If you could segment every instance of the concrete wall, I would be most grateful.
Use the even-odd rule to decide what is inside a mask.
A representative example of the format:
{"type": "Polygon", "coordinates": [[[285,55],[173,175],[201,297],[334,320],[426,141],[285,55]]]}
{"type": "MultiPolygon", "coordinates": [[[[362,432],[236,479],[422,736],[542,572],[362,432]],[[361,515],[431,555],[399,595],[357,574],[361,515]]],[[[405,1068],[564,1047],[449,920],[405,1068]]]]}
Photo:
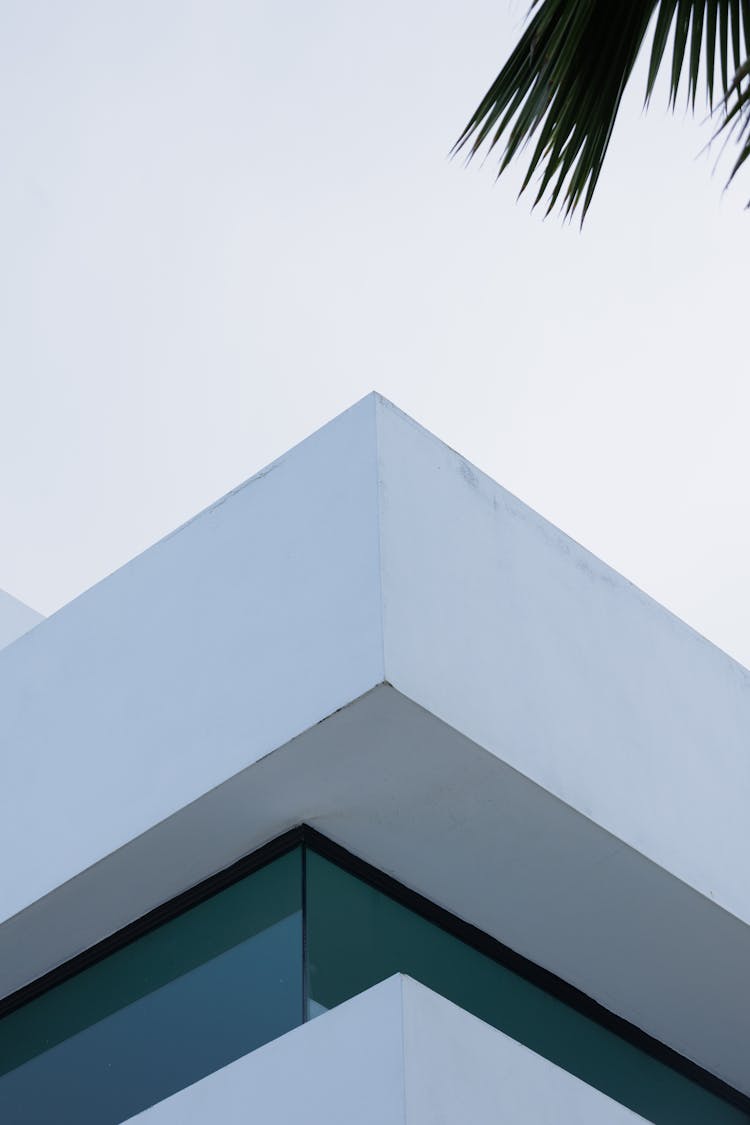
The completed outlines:
{"type": "Polygon", "coordinates": [[[211,508],[75,600],[0,655],[0,854],[16,856],[0,883],[0,923],[383,680],[377,505],[374,402],[371,398],[305,442],[211,508]]]}
{"type": "Polygon", "coordinates": [[[291,1125],[296,1122],[332,1125],[479,1125],[638,1125],[643,1119],[408,978],[398,975],[129,1120],[135,1125],[248,1125],[291,1125]]]}
{"type": "Polygon", "coordinates": [[[750,848],[750,673],[388,403],[377,410],[386,678],[404,694],[741,919],[750,924],[750,886],[746,863],[750,848]]]}
{"type": "Polygon", "coordinates": [[[0,851],[11,857],[0,882],[0,993],[12,990],[299,821],[308,821],[378,866],[577,985],[589,995],[749,1093],[745,1046],[750,1036],[750,889],[745,870],[750,847],[750,693],[748,673],[381,399],[371,396],[233,493],[0,653],[0,851]]]}
{"type": "Polygon", "coordinates": [[[70,604],[0,656],[0,750],[4,763],[0,848],[24,853],[0,889],[0,922],[383,680],[728,911],[750,924],[750,887],[743,858],[750,854],[750,674],[380,398],[371,396],[203,514],[70,604]]]}
{"type": "Polygon", "coordinates": [[[27,632],[44,619],[42,615],[4,591],[0,589],[0,649],[5,647],[27,632]]]}

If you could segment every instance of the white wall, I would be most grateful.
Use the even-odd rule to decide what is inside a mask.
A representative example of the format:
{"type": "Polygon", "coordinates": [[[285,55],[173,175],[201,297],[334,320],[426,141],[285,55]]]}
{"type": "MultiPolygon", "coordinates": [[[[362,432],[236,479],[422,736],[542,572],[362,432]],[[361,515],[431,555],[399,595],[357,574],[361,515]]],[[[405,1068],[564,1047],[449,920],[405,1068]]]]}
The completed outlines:
{"type": "Polygon", "coordinates": [[[727,910],[750,924],[750,881],[747,876],[750,836],[750,673],[388,403],[378,409],[381,542],[387,679],[400,691],[727,910]]]}
{"type": "Polygon", "coordinates": [[[456,1125],[461,1122],[476,1125],[637,1125],[644,1119],[408,977],[402,977],[403,1031],[406,1080],[406,1125],[456,1125]]]}
{"type": "Polygon", "coordinates": [[[402,1029],[402,983],[397,976],[312,1022],[294,1030],[130,1119],[132,1125],[277,1125],[404,1125],[404,1059],[402,1029]]]}
{"type": "Polygon", "coordinates": [[[745,1046],[750,1036],[750,896],[745,869],[750,847],[750,693],[747,673],[385,402],[371,396],[235,492],[0,653],[0,850],[12,859],[0,884],[0,993],[12,990],[292,825],[305,820],[401,880],[568,980],[608,1007],[750,1093],[745,1046]]]}
{"type": "Polygon", "coordinates": [[[643,1119],[405,976],[396,976],[130,1119],[133,1125],[248,1125],[293,1125],[296,1121],[316,1125],[601,1125],[638,1125],[643,1119]]]}
{"type": "Polygon", "coordinates": [[[0,887],[0,920],[16,912],[383,680],[722,907],[750,924],[750,886],[743,861],[750,852],[750,674],[384,401],[372,395],[227,497],[56,614],[0,658],[0,750],[4,763],[0,847],[7,855],[22,839],[24,858],[0,887]]]}
{"type": "Polygon", "coordinates": [[[5,647],[27,632],[44,619],[42,615],[1,589],[0,592],[0,649],[5,647]]]}
{"type": "Polygon", "coordinates": [[[0,883],[1,922],[383,680],[373,399],[369,398],[170,536],[52,616],[21,643],[0,653],[0,759],[2,763],[0,854],[17,856],[0,883]]]}

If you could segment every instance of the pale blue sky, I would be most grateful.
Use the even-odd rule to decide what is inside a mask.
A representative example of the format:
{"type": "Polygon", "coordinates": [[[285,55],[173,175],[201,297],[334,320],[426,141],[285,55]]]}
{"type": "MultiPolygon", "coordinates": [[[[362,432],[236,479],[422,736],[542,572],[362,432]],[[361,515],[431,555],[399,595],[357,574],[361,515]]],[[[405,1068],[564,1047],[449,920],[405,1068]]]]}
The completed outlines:
{"type": "Polygon", "coordinates": [[[521,28],[526,5],[506,0],[387,0],[382,1],[176,0],[6,0],[0,7],[0,587],[50,613],[374,387],[743,662],[750,663],[750,522],[748,515],[750,381],[745,368],[749,180],[727,196],[701,150],[711,128],[665,112],[663,97],[643,119],[641,86],[629,99],[584,233],[514,203],[517,176],[495,186],[492,164],[465,171],[447,150],[521,28]]]}

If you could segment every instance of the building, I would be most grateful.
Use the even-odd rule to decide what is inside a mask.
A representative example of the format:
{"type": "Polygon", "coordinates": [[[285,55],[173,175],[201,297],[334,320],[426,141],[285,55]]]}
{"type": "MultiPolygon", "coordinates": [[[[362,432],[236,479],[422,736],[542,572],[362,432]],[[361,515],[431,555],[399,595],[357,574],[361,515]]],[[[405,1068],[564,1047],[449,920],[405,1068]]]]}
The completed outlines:
{"type": "Polygon", "coordinates": [[[0,589],[0,650],[10,644],[43,620],[42,615],[0,589]]]}
{"type": "Polygon", "coordinates": [[[750,674],[375,394],[339,417],[255,477],[0,652],[1,850],[0,915],[0,1118],[5,1125],[170,1125],[309,1122],[344,1125],[724,1123],[750,1122],[750,674]]]}

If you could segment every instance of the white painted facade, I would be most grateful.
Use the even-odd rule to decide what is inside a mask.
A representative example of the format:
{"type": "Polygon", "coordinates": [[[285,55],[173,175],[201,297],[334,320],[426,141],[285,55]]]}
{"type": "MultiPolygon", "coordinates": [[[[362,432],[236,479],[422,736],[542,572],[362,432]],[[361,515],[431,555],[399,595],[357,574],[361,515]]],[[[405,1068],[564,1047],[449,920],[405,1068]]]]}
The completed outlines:
{"type": "Polygon", "coordinates": [[[0,589],[0,650],[12,643],[30,630],[44,618],[38,613],[25,604],[4,591],[0,589]]]}
{"type": "MultiPolygon", "coordinates": [[[[203,513],[0,652],[0,854],[13,857],[0,881],[0,996],[13,991],[296,824],[307,823],[386,873],[574,985],[593,999],[745,1094],[750,1094],[750,879],[750,674],[377,395],[371,395],[203,513]]],[[[341,1048],[357,1080],[350,1091],[327,1091],[322,1067],[318,1121],[364,1121],[369,1057],[381,1056],[399,1091],[378,1080],[384,1122],[456,1121],[458,1104],[473,1107],[464,1120],[619,1122],[636,1117],[415,984],[396,980],[342,1006],[141,1115],[144,1122],[241,1120],[242,1089],[273,1089],[274,1066],[341,1048]],[[422,1027],[419,1039],[395,1041],[388,1027],[422,1027]],[[572,1109],[554,1117],[554,1098],[572,1109]]]]}
{"type": "Polygon", "coordinates": [[[409,978],[396,976],[130,1119],[133,1125],[205,1125],[209,1122],[238,1125],[260,1120],[266,1125],[289,1125],[297,1120],[333,1125],[430,1125],[522,1123],[526,1125],[639,1125],[643,1119],[409,978]],[[301,1081],[289,1082],[289,1075],[298,1075],[301,1081]]]}

